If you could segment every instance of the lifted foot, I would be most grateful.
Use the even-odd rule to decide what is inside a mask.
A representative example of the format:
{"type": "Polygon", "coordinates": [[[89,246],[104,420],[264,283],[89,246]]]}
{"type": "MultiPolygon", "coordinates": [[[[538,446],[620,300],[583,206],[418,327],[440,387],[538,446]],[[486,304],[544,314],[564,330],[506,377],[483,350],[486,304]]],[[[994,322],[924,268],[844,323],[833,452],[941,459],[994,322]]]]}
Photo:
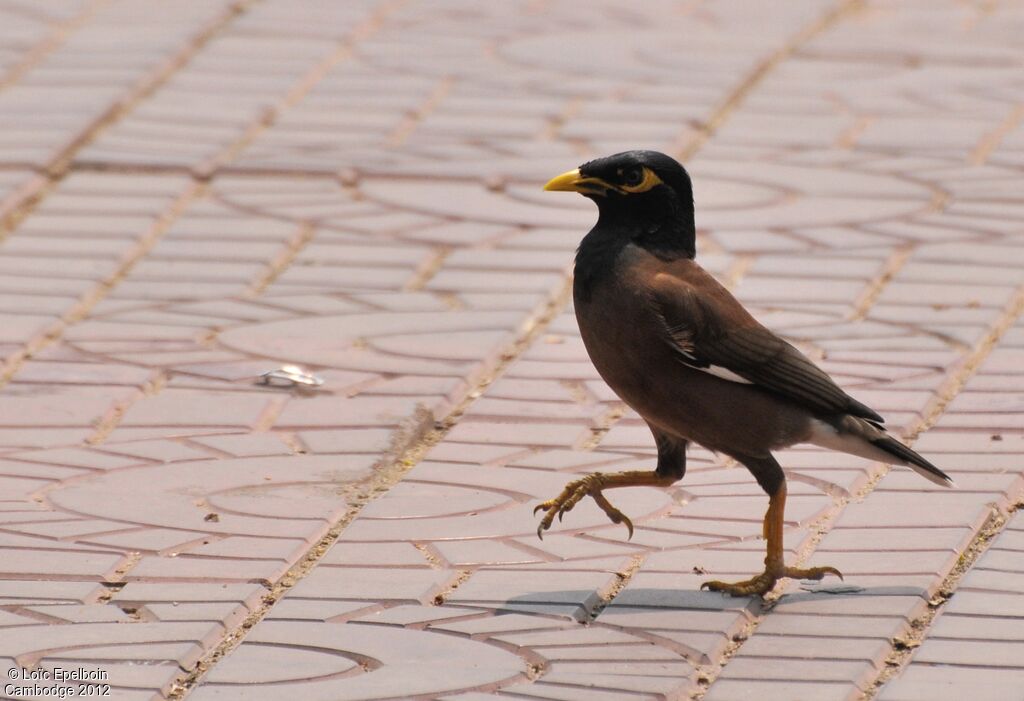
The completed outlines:
{"type": "Polygon", "coordinates": [[[571,510],[580,500],[589,495],[606,514],[613,523],[624,523],[629,531],[629,537],[632,538],[634,528],[630,519],[615,507],[603,496],[602,491],[607,485],[607,476],[597,473],[568,483],[561,493],[556,497],[540,504],[534,509],[534,514],[542,510],[546,512],[537,529],[537,536],[543,540],[543,532],[551,527],[556,514],[560,521],[565,513],[571,510]]]}
{"type": "Polygon", "coordinates": [[[715,580],[706,582],[701,585],[702,590],[706,588],[712,591],[719,591],[736,597],[756,595],[763,596],[773,588],[779,579],[786,578],[820,580],[828,573],[844,579],[839,570],[833,567],[817,567],[805,569],[786,567],[770,568],[748,580],[730,583],[715,580]]]}

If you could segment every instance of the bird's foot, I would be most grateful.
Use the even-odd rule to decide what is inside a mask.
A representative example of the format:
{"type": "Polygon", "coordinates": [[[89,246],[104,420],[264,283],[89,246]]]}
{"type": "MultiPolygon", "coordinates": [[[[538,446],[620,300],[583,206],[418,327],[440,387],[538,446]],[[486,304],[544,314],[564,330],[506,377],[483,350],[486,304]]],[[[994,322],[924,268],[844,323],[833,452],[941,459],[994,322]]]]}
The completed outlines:
{"type": "Polygon", "coordinates": [[[715,580],[702,583],[701,590],[706,588],[711,591],[719,591],[735,597],[756,595],[763,596],[773,589],[778,580],[784,578],[811,580],[821,580],[827,574],[835,575],[842,580],[843,576],[839,570],[831,566],[807,568],[783,567],[768,568],[760,574],[748,580],[730,583],[715,580]]]}
{"type": "Polygon", "coordinates": [[[541,503],[534,510],[534,514],[542,510],[546,512],[538,526],[537,533],[538,537],[543,539],[543,532],[549,529],[557,515],[560,522],[565,513],[572,510],[577,503],[586,496],[591,496],[597,504],[607,515],[613,523],[625,523],[631,539],[634,529],[631,520],[608,501],[602,493],[605,483],[605,477],[598,472],[568,483],[560,494],[554,498],[541,503]]]}

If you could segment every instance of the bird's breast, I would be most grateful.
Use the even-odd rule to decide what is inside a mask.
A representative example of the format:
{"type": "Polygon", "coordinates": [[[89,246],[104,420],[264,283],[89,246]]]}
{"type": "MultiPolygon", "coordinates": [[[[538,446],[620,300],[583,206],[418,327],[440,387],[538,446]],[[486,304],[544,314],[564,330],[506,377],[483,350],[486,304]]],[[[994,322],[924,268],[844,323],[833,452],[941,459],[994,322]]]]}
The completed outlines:
{"type": "Polygon", "coordinates": [[[574,294],[575,310],[583,342],[598,373],[618,396],[649,423],[672,434],[728,454],[757,454],[802,440],[809,417],[794,405],[750,385],[726,380],[686,366],[665,338],[662,323],[637,287],[630,284],[628,276],[616,275],[591,286],[586,295],[574,294]]]}
{"type": "Polygon", "coordinates": [[[660,393],[658,383],[671,382],[676,392],[684,388],[678,384],[686,379],[675,372],[678,363],[670,347],[661,341],[661,331],[642,297],[619,277],[591,281],[584,295],[577,284],[574,289],[575,310],[582,339],[595,368],[608,385],[628,404],[639,411],[645,397],[660,393]],[[672,374],[671,381],[665,374],[672,374]]]}

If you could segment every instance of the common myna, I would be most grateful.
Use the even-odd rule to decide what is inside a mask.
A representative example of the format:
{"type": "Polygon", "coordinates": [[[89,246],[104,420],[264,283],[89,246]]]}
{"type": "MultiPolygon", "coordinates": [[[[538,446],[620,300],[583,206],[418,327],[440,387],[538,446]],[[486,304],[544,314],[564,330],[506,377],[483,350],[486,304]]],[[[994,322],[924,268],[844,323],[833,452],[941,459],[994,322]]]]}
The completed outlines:
{"type": "Polygon", "coordinates": [[[577,192],[598,204],[598,221],[581,242],[575,259],[574,304],[582,339],[596,369],[617,395],[649,424],[658,450],[656,470],[589,475],[569,483],[560,495],[537,506],[545,512],[538,528],[538,535],[589,494],[614,523],[625,523],[632,535],[632,522],[601,493],[607,488],[645,485],[665,487],[684,477],[689,442],[729,456],[747,467],[770,498],[762,530],[768,546],[764,573],[737,583],[706,582],[703,587],[737,596],[767,593],[781,577],[820,579],[826,574],[842,575],[833,567],[794,568],[784,565],[783,531],[786,490],[785,474],[771,452],[798,443],[810,443],[871,459],[908,466],[936,484],[951,486],[950,478],[921,456],[887,434],[877,413],[847,394],[807,357],[755,320],[729,292],[695,262],[695,223],[691,181],[685,169],[671,157],[653,151],[629,151],[589,162],[548,182],[544,190],[577,192]]]}

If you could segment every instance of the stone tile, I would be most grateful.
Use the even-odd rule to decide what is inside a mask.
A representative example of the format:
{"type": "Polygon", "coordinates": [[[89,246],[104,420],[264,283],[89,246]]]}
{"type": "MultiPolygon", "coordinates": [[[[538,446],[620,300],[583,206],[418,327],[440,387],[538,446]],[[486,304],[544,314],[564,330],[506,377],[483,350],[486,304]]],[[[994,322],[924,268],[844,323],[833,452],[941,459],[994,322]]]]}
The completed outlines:
{"type": "Polygon", "coordinates": [[[724,679],[715,683],[704,698],[711,701],[845,701],[850,697],[851,687],[849,683],[809,682],[788,680],[784,681],[768,681],[761,679],[756,681],[724,679]]]}
{"type": "Polygon", "coordinates": [[[873,665],[863,662],[837,660],[767,659],[745,656],[730,661],[717,681],[715,685],[732,680],[790,682],[798,679],[800,683],[811,682],[825,682],[848,683],[852,681],[862,688],[869,679],[873,679],[878,670],[873,665]]]}
{"type": "Polygon", "coordinates": [[[292,591],[295,596],[362,600],[367,601],[398,600],[424,603],[432,599],[455,574],[428,569],[394,569],[359,567],[339,567],[323,566],[296,584],[292,591]]]}
{"type": "Polygon", "coordinates": [[[900,632],[906,624],[904,616],[830,615],[824,612],[830,607],[822,606],[822,612],[815,615],[790,615],[784,612],[773,611],[771,615],[765,617],[758,627],[758,634],[786,636],[808,636],[815,638],[835,636],[848,637],[862,637],[888,641],[900,632]]]}
{"type": "Polygon", "coordinates": [[[996,701],[1013,697],[1019,690],[1020,670],[980,668],[954,666],[912,665],[900,677],[883,687],[878,698],[885,701],[915,701],[922,698],[935,699],[959,699],[966,695],[978,701],[996,701]]]}
{"type": "Polygon", "coordinates": [[[1021,655],[1024,642],[1001,640],[947,640],[935,638],[927,641],[916,653],[914,659],[920,663],[943,664],[952,664],[976,666],[1004,667],[1018,669],[1024,667],[1021,655]]]}
{"type": "Polygon", "coordinates": [[[610,582],[611,575],[606,572],[567,571],[531,572],[516,572],[483,570],[476,573],[451,594],[447,600],[455,604],[474,602],[497,605],[514,604],[570,604],[588,609],[597,602],[599,590],[610,582]]]}
{"type": "Polygon", "coordinates": [[[261,677],[308,698],[362,699],[442,694],[457,689],[471,688],[508,679],[519,674],[524,665],[521,659],[496,647],[454,636],[381,626],[274,621],[265,623],[251,633],[245,644],[235,651],[244,651],[239,658],[225,660],[220,683],[205,684],[193,692],[200,698],[250,698],[251,689],[227,682],[243,679],[259,667],[261,677]],[[334,669],[352,654],[377,660],[380,667],[374,673],[334,679],[330,677],[310,680],[306,672],[307,665],[284,664],[284,658],[265,654],[265,650],[248,653],[253,647],[304,649],[296,654],[323,669],[334,669]],[[334,651],[346,651],[348,655],[341,657],[334,651]]]}

